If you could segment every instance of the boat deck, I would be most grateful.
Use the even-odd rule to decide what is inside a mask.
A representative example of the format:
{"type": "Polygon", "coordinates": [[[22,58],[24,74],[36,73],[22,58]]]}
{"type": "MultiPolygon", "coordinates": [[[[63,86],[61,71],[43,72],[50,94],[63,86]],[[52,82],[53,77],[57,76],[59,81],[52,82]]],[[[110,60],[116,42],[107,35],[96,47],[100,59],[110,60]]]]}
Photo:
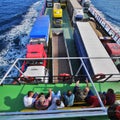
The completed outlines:
{"type": "MultiPolygon", "coordinates": [[[[105,120],[109,120],[107,116],[106,117],[106,112],[102,111],[92,111],[92,112],[87,110],[86,112],[79,107],[79,111],[69,109],[69,111],[65,110],[57,111],[45,111],[40,111],[36,112],[32,111],[30,112],[20,111],[26,108],[24,107],[23,102],[23,98],[27,93],[30,90],[32,90],[39,93],[44,92],[46,95],[50,87],[53,91],[57,92],[60,89],[62,94],[68,90],[73,90],[73,88],[75,85],[74,83],[70,84],[65,84],[59,83],[57,84],[26,84],[8,85],[1,85],[0,88],[0,113],[0,118],[3,119],[50,119],[52,120],[57,118],[58,120],[65,119],[73,120],[73,119],[77,120],[84,119],[95,120],[99,118],[100,119],[105,120]],[[7,117],[6,115],[7,112],[7,117]]],[[[77,57],[76,48],[74,43],[73,34],[73,29],[70,22],[68,14],[66,9],[64,9],[63,16],[63,24],[62,29],[65,36],[64,35],[67,44],[70,57],[77,57]]],[[[119,92],[119,84],[120,82],[105,82],[103,83],[94,83],[95,87],[96,87],[97,91],[102,92],[107,91],[108,88],[113,88],[116,94],[117,93],[119,92]]],[[[75,73],[78,68],[79,64],[80,63],[73,60],[71,60],[72,66],[74,73],[75,73]]],[[[45,15],[46,14],[50,15],[51,23],[52,21],[52,8],[48,8],[47,7],[45,15]]],[[[81,83],[81,88],[83,88],[87,85],[85,83],[81,83]]],[[[90,83],[90,87],[93,91],[93,88],[91,84],[90,83]]],[[[55,29],[56,28],[52,28],[51,30],[51,31],[55,29]]],[[[56,51],[59,56],[60,53],[56,51]]],[[[51,26],[52,27],[52,23],[51,26]]]]}
{"type": "MultiPolygon", "coordinates": [[[[63,57],[69,57],[67,49],[66,42],[64,38],[63,31],[62,34],[60,30],[60,34],[59,31],[53,31],[52,36],[52,56],[53,58],[57,57],[55,58],[60,57],[58,58],[63,57]],[[57,34],[58,32],[59,34],[57,34]]],[[[72,73],[70,60],[66,59],[60,59],[62,60],[58,59],[60,60],[56,59],[53,59],[52,64],[53,68],[52,66],[53,72],[53,76],[59,76],[59,74],[66,73],[70,75],[72,74],[70,73],[72,73]]],[[[54,77],[54,81],[55,83],[58,82],[58,79],[54,77]]]]}
{"type": "MultiPolygon", "coordinates": [[[[78,57],[78,56],[75,45],[73,37],[73,28],[71,24],[69,16],[67,10],[67,8],[63,9],[63,19],[62,17],[63,22],[62,27],[59,29],[63,31],[65,42],[67,43],[67,47],[68,51],[70,57],[78,57]]],[[[52,25],[52,21],[53,23],[52,18],[52,8],[47,8],[45,14],[50,16],[51,26],[51,36],[50,34],[52,40],[52,31],[58,30],[56,29],[58,28],[53,28],[52,25]]],[[[76,72],[77,72],[79,64],[78,60],[71,60],[72,70],[74,75],[76,72]]]]}

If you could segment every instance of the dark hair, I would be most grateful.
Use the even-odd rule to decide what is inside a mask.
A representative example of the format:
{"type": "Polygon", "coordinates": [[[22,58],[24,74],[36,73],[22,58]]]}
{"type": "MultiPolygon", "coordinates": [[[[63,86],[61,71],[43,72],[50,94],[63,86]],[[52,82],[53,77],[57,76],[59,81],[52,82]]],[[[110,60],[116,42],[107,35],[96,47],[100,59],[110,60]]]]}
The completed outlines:
{"type": "Polygon", "coordinates": [[[109,88],[107,92],[112,93],[110,94],[114,94],[114,90],[110,88],[110,90],[109,88]]]}
{"type": "Polygon", "coordinates": [[[71,96],[72,92],[73,91],[69,90],[67,92],[67,96],[71,96]]]}
{"type": "Polygon", "coordinates": [[[60,106],[61,102],[61,100],[57,99],[56,101],[56,105],[59,106],[60,106]]]}
{"type": "Polygon", "coordinates": [[[112,104],[114,105],[109,106],[107,110],[108,118],[110,118],[110,120],[120,120],[120,113],[119,115],[120,109],[120,105],[112,104]]]}
{"type": "Polygon", "coordinates": [[[31,94],[32,93],[34,92],[32,91],[28,91],[28,98],[31,94]]]}
{"type": "Polygon", "coordinates": [[[44,95],[44,93],[40,93],[38,96],[39,99],[41,96],[42,95],[44,95]]]}

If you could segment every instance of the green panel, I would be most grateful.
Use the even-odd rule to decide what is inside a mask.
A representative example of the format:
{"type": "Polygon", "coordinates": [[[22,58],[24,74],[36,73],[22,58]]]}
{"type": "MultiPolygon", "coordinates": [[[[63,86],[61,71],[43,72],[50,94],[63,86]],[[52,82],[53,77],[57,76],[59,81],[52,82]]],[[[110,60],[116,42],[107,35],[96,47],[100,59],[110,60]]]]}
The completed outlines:
{"type": "Polygon", "coordinates": [[[30,89],[31,90],[35,92],[39,92],[37,93],[44,92],[46,94],[50,88],[54,91],[62,90],[60,91],[63,92],[64,92],[69,89],[72,89],[72,85],[70,86],[71,85],[59,84],[40,84],[38,85],[6,85],[0,86],[0,111],[4,112],[5,111],[19,111],[23,109],[24,107],[23,102],[23,98],[27,93],[30,89]]]}
{"type": "MultiPolygon", "coordinates": [[[[69,84],[71,85],[67,84],[40,84],[36,85],[6,85],[0,86],[0,110],[1,112],[8,111],[19,111],[23,109],[24,107],[23,102],[23,98],[27,93],[30,89],[31,90],[35,92],[39,92],[38,93],[42,92],[46,94],[47,93],[49,89],[51,89],[56,92],[59,90],[61,90],[62,93],[66,92],[68,90],[73,90],[73,88],[75,84],[69,84]]],[[[98,91],[107,91],[108,88],[113,88],[118,94],[119,90],[120,82],[118,83],[108,82],[110,83],[95,83],[95,85],[98,91]]],[[[81,88],[83,88],[87,85],[86,84],[82,84],[82,83],[80,84],[81,88]]],[[[93,89],[92,86],[91,89],[93,89]]]]}

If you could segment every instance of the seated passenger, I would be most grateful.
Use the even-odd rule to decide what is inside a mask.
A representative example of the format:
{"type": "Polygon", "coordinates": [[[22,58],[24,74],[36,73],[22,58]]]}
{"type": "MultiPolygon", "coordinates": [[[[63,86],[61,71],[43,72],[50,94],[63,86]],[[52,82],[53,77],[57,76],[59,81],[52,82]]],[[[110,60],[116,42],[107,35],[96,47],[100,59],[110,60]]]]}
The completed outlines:
{"type": "Polygon", "coordinates": [[[52,96],[52,91],[53,90],[49,89],[49,94],[48,98],[45,98],[45,96],[42,92],[42,95],[41,93],[39,97],[35,102],[35,108],[39,110],[43,110],[47,109],[51,102],[52,96]]]}
{"type": "Polygon", "coordinates": [[[64,108],[64,104],[62,100],[61,99],[61,92],[59,90],[56,95],[53,91],[52,94],[52,102],[49,108],[47,109],[50,110],[55,110],[60,108],[64,108]]]}
{"type": "Polygon", "coordinates": [[[75,101],[77,102],[85,100],[89,97],[94,95],[92,91],[91,91],[89,87],[88,81],[86,78],[85,82],[86,80],[86,87],[83,89],[82,90],[79,86],[79,80],[77,81],[75,86],[73,90],[73,92],[75,95],[75,101]]]}
{"type": "Polygon", "coordinates": [[[106,100],[107,103],[105,104],[110,105],[111,105],[115,103],[116,97],[116,96],[113,89],[109,89],[108,89],[106,94],[105,92],[106,100]]]}
{"type": "Polygon", "coordinates": [[[71,90],[69,90],[66,92],[68,93],[63,96],[64,98],[65,106],[73,106],[74,102],[74,99],[75,97],[71,90]]]}
{"type": "Polygon", "coordinates": [[[37,97],[36,93],[35,95],[33,91],[28,91],[28,93],[25,97],[24,95],[24,101],[23,99],[24,103],[24,106],[29,108],[33,107],[35,100],[36,102],[37,97]]]}
{"type": "MultiPolygon", "coordinates": [[[[91,107],[100,107],[100,103],[98,97],[96,96],[90,96],[86,101],[90,108],[91,107]]],[[[105,94],[100,94],[100,97],[104,105],[106,104],[106,99],[104,95],[105,94]]]]}
{"type": "Polygon", "coordinates": [[[114,105],[110,105],[107,110],[107,114],[109,119],[112,120],[120,120],[120,105],[118,104],[112,104],[114,105]]]}

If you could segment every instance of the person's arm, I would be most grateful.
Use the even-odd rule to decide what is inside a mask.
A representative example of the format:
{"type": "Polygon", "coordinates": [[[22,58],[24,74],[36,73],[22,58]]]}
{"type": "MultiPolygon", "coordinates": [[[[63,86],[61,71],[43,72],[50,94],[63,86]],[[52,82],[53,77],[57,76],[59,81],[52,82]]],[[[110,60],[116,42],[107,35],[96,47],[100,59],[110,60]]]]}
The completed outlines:
{"type": "Polygon", "coordinates": [[[57,108],[55,104],[56,103],[52,103],[48,108],[48,110],[56,110],[57,108]]]}
{"type": "Polygon", "coordinates": [[[85,80],[86,84],[86,87],[90,88],[89,87],[88,79],[85,80]]]}
{"type": "Polygon", "coordinates": [[[78,80],[75,85],[76,86],[80,87],[79,86],[80,80],[78,80]]]}
{"type": "Polygon", "coordinates": [[[49,95],[48,100],[51,101],[52,97],[52,91],[53,90],[49,89],[49,95]]]}

